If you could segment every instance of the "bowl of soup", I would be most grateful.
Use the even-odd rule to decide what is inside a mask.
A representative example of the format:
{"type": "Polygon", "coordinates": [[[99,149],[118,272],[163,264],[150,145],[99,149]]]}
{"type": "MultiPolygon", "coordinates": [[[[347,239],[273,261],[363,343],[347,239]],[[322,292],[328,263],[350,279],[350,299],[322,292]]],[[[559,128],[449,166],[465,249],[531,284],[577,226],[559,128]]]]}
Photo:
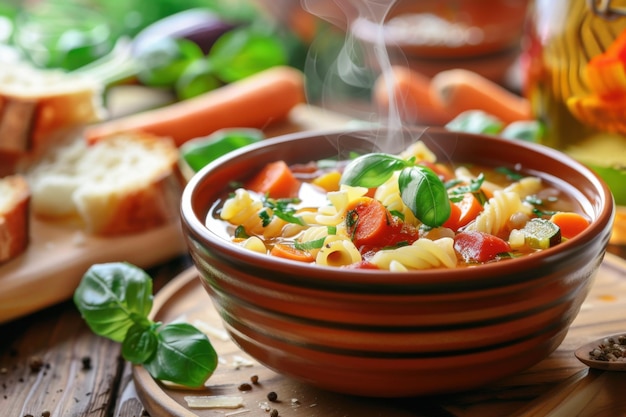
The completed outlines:
{"type": "Polygon", "coordinates": [[[481,387],[530,367],[550,355],[563,340],[591,286],[609,240],[613,215],[613,199],[607,187],[592,171],[558,151],[530,143],[430,128],[394,129],[390,128],[298,133],[266,140],[225,155],[199,171],[185,186],[181,206],[183,231],[202,283],[233,341],[252,357],[279,374],[331,391],[361,396],[395,397],[452,393],[481,387]]]}

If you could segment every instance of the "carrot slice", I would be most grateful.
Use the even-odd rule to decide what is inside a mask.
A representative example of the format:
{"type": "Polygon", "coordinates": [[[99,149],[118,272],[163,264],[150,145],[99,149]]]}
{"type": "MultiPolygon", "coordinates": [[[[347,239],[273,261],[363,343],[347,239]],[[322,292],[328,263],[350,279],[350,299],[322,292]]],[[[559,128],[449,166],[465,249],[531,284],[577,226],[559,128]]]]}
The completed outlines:
{"type": "Polygon", "coordinates": [[[389,109],[390,104],[394,103],[402,120],[411,123],[431,125],[444,125],[454,117],[438,98],[432,95],[430,91],[430,79],[422,74],[403,66],[392,66],[389,73],[381,75],[376,81],[373,88],[373,101],[380,110],[389,109]]]}
{"type": "Polygon", "coordinates": [[[273,198],[291,198],[297,196],[301,183],[293,174],[290,168],[283,160],[269,163],[249,181],[245,185],[246,188],[257,193],[266,194],[273,198]]]}
{"type": "Polygon", "coordinates": [[[587,228],[590,223],[588,219],[578,213],[570,212],[557,212],[549,219],[561,229],[561,236],[568,239],[577,235],[587,228]]]}
{"type": "Polygon", "coordinates": [[[309,252],[295,248],[295,247],[283,244],[275,244],[270,251],[270,255],[286,259],[302,262],[314,262],[314,257],[309,252]]]}
{"type": "Polygon", "coordinates": [[[471,110],[481,110],[496,117],[506,124],[516,121],[533,119],[530,103],[527,99],[513,93],[496,83],[472,71],[461,69],[454,69],[440,72],[432,78],[431,83],[432,94],[450,110],[455,116],[463,112],[471,110]]]}
{"type": "Polygon", "coordinates": [[[144,131],[155,135],[171,137],[178,146],[193,138],[205,136],[223,128],[242,127],[263,128],[271,123],[284,119],[295,105],[305,102],[304,93],[304,77],[301,71],[291,67],[277,66],[266,70],[246,78],[195,97],[166,106],[116,119],[109,120],[87,127],[84,134],[88,142],[95,142],[107,135],[129,131],[144,131]]]}

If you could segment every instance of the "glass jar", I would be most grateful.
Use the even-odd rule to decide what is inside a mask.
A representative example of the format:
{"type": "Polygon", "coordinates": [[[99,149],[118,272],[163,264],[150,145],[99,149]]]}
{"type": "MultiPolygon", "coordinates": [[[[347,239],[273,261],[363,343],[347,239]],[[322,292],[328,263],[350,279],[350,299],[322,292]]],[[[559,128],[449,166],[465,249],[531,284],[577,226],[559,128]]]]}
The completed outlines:
{"type": "Polygon", "coordinates": [[[618,208],[612,243],[626,244],[626,0],[536,0],[529,8],[528,26],[523,43],[523,64],[525,77],[525,95],[530,100],[534,114],[545,125],[544,144],[563,151],[594,169],[607,183],[613,192],[618,208]]]}

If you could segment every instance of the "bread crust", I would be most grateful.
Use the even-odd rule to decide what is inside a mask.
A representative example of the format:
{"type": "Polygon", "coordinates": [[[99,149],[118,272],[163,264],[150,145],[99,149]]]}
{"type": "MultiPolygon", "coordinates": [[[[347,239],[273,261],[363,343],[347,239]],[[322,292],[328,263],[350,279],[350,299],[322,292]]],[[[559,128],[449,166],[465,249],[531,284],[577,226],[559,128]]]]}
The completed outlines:
{"type": "Polygon", "coordinates": [[[27,249],[30,240],[29,227],[29,213],[30,191],[27,181],[22,175],[13,175],[4,178],[0,178],[0,189],[4,193],[3,200],[4,204],[0,205],[0,263],[6,262],[15,258],[27,249]]]}
{"type": "Polygon", "coordinates": [[[178,150],[171,139],[138,132],[130,132],[109,136],[94,144],[88,144],[82,139],[70,146],[58,150],[29,173],[33,194],[33,213],[47,221],[60,221],[76,217],[89,234],[111,236],[142,232],[165,224],[176,219],[182,187],[176,175],[178,150]]]}
{"type": "Polygon", "coordinates": [[[16,64],[0,68],[0,159],[4,163],[0,173],[5,175],[17,172],[20,164],[24,159],[35,160],[43,155],[73,130],[90,123],[102,120],[106,117],[106,111],[102,102],[102,85],[78,75],[72,75],[53,70],[40,70],[24,65],[16,64]]]}

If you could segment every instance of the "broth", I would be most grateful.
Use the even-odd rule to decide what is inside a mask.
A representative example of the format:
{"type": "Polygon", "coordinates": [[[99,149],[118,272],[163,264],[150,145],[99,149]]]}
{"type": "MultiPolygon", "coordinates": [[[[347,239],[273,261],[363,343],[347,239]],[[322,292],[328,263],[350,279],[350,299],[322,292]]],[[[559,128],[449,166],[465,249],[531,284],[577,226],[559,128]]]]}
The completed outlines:
{"type": "MultiPolygon", "coordinates": [[[[384,239],[382,244],[356,244],[355,229],[350,229],[348,218],[355,212],[330,202],[329,197],[355,192],[360,187],[344,187],[342,191],[327,191],[314,183],[321,178],[335,172],[342,172],[350,161],[340,161],[333,164],[314,162],[289,166],[294,176],[301,184],[297,194],[288,206],[294,215],[306,220],[302,226],[272,218],[276,224],[254,229],[260,222],[259,212],[267,210],[267,196],[241,187],[237,192],[248,199],[238,210],[249,210],[245,222],[251,221],[244,227],[242,222],[223,219],[226,203],[240,197],[233,197],[233,189],[226,190],[209,211],[206,220],[206,225],[212,232],[245,248],[272,255],[275,246],[287,246],[312,255],[299,261],[341,267],[386,269],[397,271],[416,269],[462,267],[473,266],[484,263],[505,261],[511,258],[530,255],[546,248],[528,239],[526,228],[531,219],[542,219],[541,224],[549,224],[553,213],[576,213],[585,218],[585,210],[576,199],[571,188],[555,179],[535,176],[528,173],[472,164],[454,165],[431,161],[427,158],[417,163],[434,171],[446,186],[451,199],[460,199],[451,192],[480,179],[480,188],[470,194],[483,198],[481,212],[468,223],[453,227],[449,221],[438,227],[425,226],[421,221],[412,218],[405,205],[400,210],[392,208],[387,203],[389,231],[401,234],[399,239],[384,239]],[[479,257],[468,257],[459,238],[477,232],[493,236],[494,240],[506,242],[508,248],[485,260],[479,257]],[[341,241],[342,245],[320,263],[320,253],[336,241],[341,241]],[[488,231],[482,230],[480,224],[494,223],[490,217],[503,225],[488,231]],[[520,207],[509,212],[506,201],[512,201],[520,207]],[[488,220],[481,223],[478,219],[481,215],[488,220]],[[347,241],[354,243],[354,248],[346,249],[351,244],[347,241]],[[516,191],[520,201],[514,201],[516,191]],[[392,260],[379,261],[386,257],[392,260]],[[503,212],[507,218],[501,219],[503,212]]],[[[382,187],[390,187],[394,180],[388,180],[384,185],[347,200],[370,198],[379,199],[382,187]]],[[[562,235],[560,228],[556,227],[559,236],[550,245],[555,245],[568,238],[562,235]]],[[[387,202],[397,206],[400,198],[387,196],[387,202]]],[[[282,199],[268,199],[276,202],[282,199]]]]}

